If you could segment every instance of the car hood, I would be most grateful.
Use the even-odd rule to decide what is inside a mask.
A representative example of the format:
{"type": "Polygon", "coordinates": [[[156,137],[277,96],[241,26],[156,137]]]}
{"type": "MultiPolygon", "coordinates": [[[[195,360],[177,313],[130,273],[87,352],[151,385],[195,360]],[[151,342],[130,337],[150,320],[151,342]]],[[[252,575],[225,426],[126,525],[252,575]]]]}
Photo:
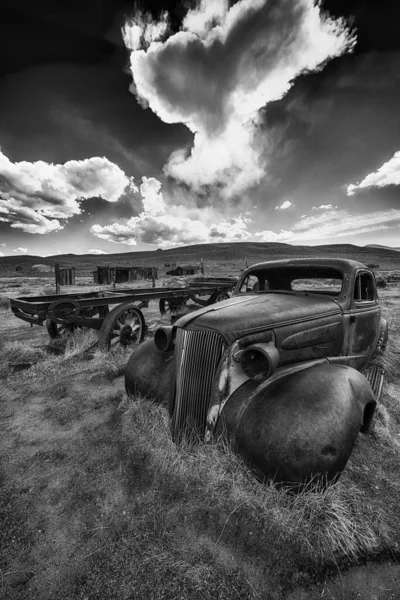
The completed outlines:
{"type": "Polygon", "coordinates": [[[217,303],[188,314],[176,321],[175,326],[187,329],[200,327],[218,331],[228,343],[245,335],[279,327],[287,324],[313,320],[326,315],[339,314],[341,310],[338,304],[331,298],[307,294],[280,292],[259,294],[249,294],[234,297],[222,302],[217,303]]]}

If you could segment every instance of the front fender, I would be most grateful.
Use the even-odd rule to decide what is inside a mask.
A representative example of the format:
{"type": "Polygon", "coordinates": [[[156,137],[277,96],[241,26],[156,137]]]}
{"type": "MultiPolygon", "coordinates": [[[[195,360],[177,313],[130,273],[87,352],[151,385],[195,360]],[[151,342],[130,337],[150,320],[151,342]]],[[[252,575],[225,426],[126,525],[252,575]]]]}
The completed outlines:
{"type": "Polygon", "coordinates": [[[257,477],[262,480],[272,479],[277,483],[297,485],[308,481],[320,473],[329,481],[336,477],[344,469],[355,441],[364,421],[364,414],[369,420],[376,404],[372,389],[363,375],[351,367],[338,364],[321,364],[290,374],[270,385],[265,382],[254,389],[254,383],[245,383],[229,399],[222,411],[214,434],[226,436],[234,451],[241,455],[257,477]]]}
{"type": "Polygon", "coordinates": [[[174,385],[174,351],[164,352],[160,352],[155,345],[153,340],[147,340],[141,344],[131,356],[128,362],[125,372],[125,388],[127,393],[132,395],[139,393],[143,395],[154,399],[159,403],[170,406],[173,399],[174,385]]]}

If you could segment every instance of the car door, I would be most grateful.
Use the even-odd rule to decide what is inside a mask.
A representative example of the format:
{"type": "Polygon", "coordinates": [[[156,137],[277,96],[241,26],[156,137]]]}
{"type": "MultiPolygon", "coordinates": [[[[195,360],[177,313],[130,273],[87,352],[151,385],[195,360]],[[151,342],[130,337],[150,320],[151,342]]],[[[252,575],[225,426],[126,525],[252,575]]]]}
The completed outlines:
{"type": "Polygon", "coordinates": [[[347,346],[348,364],[353,367],[360,370],[366,365],[375,350],[379,335],[381,312],[378,300],[375,278],[373,274],[368,270],[358,269],[355,273],[352,288],[352,296],[350,304],[350,311],[344,316],[348,321],[348,342],[347,346]]]}

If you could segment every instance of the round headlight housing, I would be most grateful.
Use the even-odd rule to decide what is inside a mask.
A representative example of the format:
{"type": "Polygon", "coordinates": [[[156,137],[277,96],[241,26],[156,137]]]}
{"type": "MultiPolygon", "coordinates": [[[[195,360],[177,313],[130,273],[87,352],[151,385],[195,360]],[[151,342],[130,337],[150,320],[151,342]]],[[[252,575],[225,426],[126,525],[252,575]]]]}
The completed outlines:
{"type": "Polygon", "coordinates": [[[158,350],[162,352],[167,352],[174,349],[175,328],[171,326],[161,326],[155,331],[154,338],[154,342],[158,350]]]}
{"type": "Polygon", "coordinates": [[[241,358],[241,365],[244,373],[251,379],[261,382],[271,376],[276,369],[279,363],[279,353],[276,347],[269,344],[260,344],[253,344],[244,349],[241,358]]]}

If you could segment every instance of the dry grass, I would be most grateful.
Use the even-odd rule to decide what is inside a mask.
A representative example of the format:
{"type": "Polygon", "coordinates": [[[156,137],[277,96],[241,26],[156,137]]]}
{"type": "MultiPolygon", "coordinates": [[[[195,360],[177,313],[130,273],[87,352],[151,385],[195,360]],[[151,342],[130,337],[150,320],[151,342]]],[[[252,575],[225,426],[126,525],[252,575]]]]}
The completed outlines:
{"type": "Polygon", "coordinates": [[[253,530],[256,535],[252,544],[259,553],[276,555],[291,553],[291,559],[307,565],[316,567],[375,552],[383,545],[387,547],[388,540],[381,538],[379,528],[364,511],[362,493],[353,485],[343,485],[340,481],[329,487],[323,486],[318,480],[312,483],[299,494],[293,494],[288,490],[267,486],[255,481],[238,457],[225,446],[208,446],[201,444],[194,446],[176,446],[171,440],[166,409],[138,397],[130,402],[124,418],[125,438],[132,454],[146,456],[146,462],[160,493],[173,494],[180,506],[179,511],[184,521],[194,524],[194,537],[204,531],[204,522],[210,520],[210,506],[213,514],[209,535],[218,532],[218,540],[233,541],[244,550],[248,543],[248,536],[253,530]]]}
{"type": "Polygon", "coordinates": [[[391,289],[380,294],[391,332],[388,356],[377,357],[388,371],[381,401],[369,435],[360,435],[348,464],[339,481],[326,489],[317,480],[298,495],[256,482],[238,457],[224,445],[175,446],[170,435],[168,416],[165,409],[144,398],[127,398],[120,377],[131,352],[120,349],[106,355],[95,350],[97,334],[90,330],[78,330],[55,343],[61,345],[65,353],[54,357],[28,343],[4,342],[0,349],[0,365],[15,359],[36,362],[29,370],[9,374],[0,388],[0,419],[5,431],[0,440],[1,469],[0,504],[0,591],[6,600],[102,598],[228,599],[232,600],[262,598],[284,599],[295,586],[320,579],[327,570],[352,564],[361,558],[400,557],[399,471],[400,393],[397,352],[400,348],[400,298],[391,289]]]}
{"type": "Polygon", "coordinates": [[[41,289],[40,294],[45,296],[54,295],[56,294],[56,289],[54,284],[47,284],[41,289]]]}
{"type": "Polygon", "coordinates": [[[107,353],[97,351],[94,357],[94,362],[98,369],[102,371],[107,378],[112,379],[124,374],[127,363],[132,352],[131,348],[118,347],[107,353]]]}
{"type": "Polygon", "coordinates": [[[5,295],[0,295],[0,309],[9,309],[10,307],[10,299],[5,295]]]}
{"type": "Polygon", "coordinates": [[[7,342],[3,343],[0,349],[0,361],[17,364],[20,363],[36,363],[46,357],[46,353],[43,349],[32,347],[20,341],[13,342],[7,342]]]}

